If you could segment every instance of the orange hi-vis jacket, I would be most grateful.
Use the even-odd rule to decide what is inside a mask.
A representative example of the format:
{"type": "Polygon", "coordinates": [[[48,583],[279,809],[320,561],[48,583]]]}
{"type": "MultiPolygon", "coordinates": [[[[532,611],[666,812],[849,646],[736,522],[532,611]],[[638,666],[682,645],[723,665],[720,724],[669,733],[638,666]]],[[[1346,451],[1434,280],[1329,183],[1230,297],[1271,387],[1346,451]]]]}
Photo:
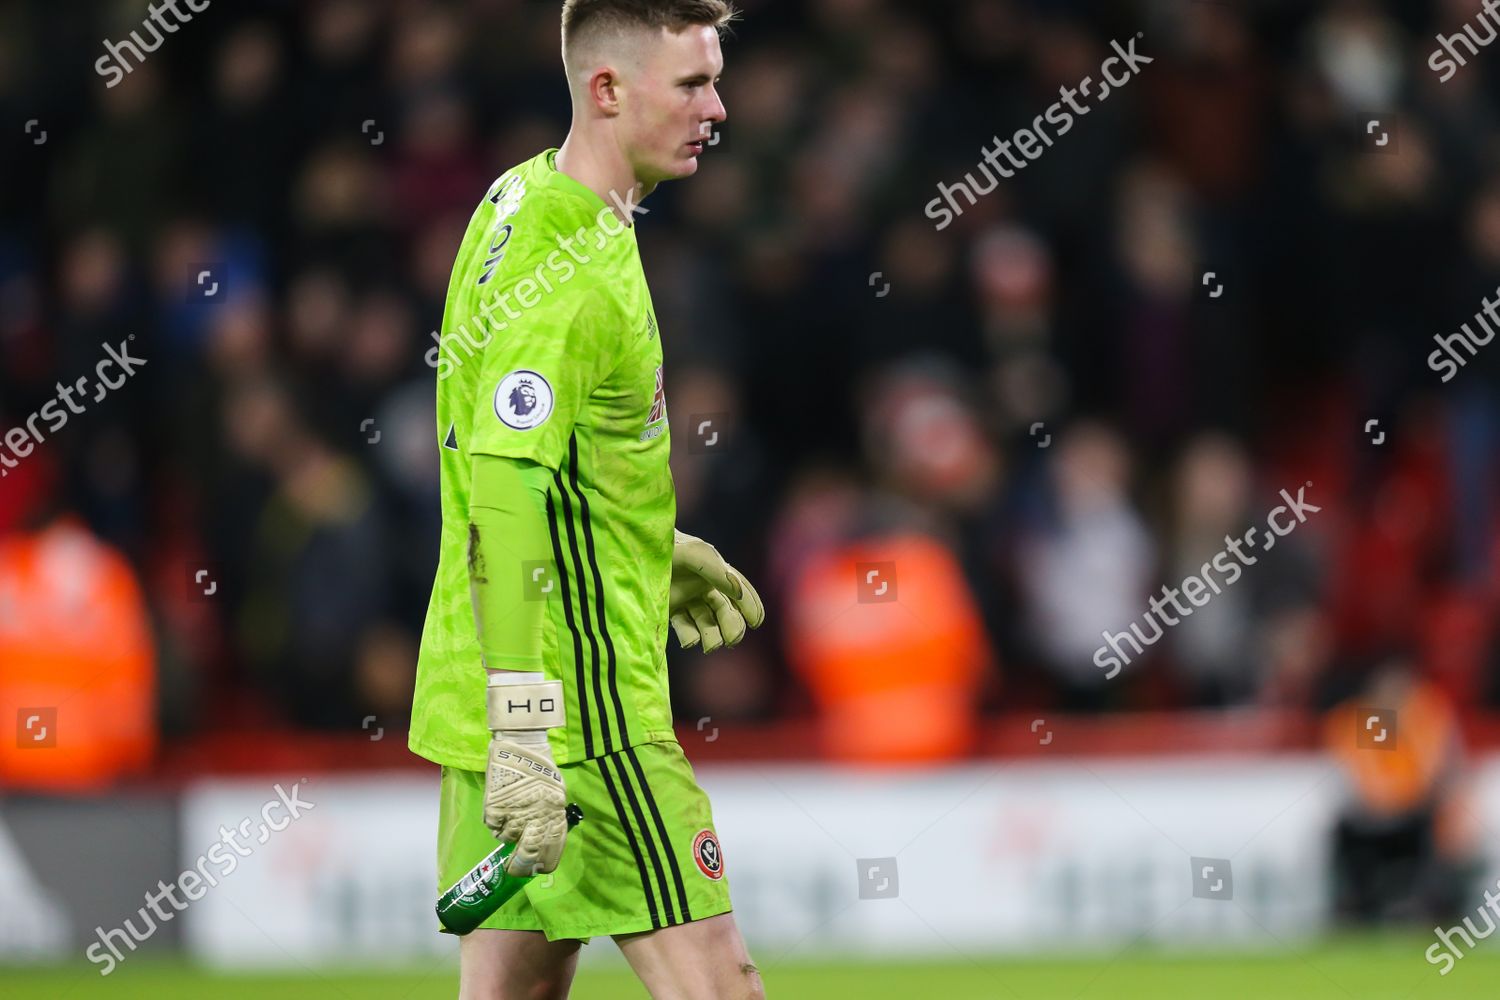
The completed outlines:
{"type": "Polygon", "coordinates": [[[144,768],[156,747],[155,703],[156,665],[148,614],[134,573],[125,559],[74,521],[64,519],[38,533],[0,537],[0,723],[8,730],[0,741],[0,788],[81,791],[107,788],[119,775],[144,768]]]}
{"type": "Polygon", "coordinates": [[[1398,704],[1384,707],[1394,710],[1393,721],[1388,722],[1360,701],[1344,702],[1329,712],[1324,721],[1324,744],[1345,768],[1357,798],[1371,814],[1396,817],[1431,801],[1459,734],[1456,715],[1442,692],[1426,681],[1416,681],[1398,704]]]}
{"type": "Polygon", "coordinates": [[[834,759],[872,763],[916,763],[951,759],[970,751],[976,734],[978,684],[992,657],[976,604],[955,558],[941,543],[922,535],[911,533],[846,545],[814,557],[792,588],[788,648],[793,667],[806,681],[820,709],[825,750],[834,759]]]}

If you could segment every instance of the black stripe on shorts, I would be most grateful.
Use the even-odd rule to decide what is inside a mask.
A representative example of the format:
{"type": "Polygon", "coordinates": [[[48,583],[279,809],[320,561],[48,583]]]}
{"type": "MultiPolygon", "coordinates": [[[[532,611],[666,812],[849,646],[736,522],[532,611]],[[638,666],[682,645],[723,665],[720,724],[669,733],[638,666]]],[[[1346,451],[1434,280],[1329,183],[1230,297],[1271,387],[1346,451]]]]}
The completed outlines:
{"type": "Polygon", "coordinates": [[[635,752],[635,747],[624,750],[636,775],[644,798],[652,816],[670,867],[679,903],[683,921],[687,922],[692,920],[687,901],[685,883],[666,828],[660,812],[647,782],[643,768],[635,752]]]}
{"type": "Polygon", "coordinates": [[[660,929],[663,925],[658,912],[657,903],[644,858],[609,767],[609,757],[598,758],[598,766],[606,789],[615,807],[618,821],[625,834],[636,862],[653,929],[660,929]]]}
{"type": "Polygon", "coordinates": [[[619,753],[602,758],[601,766],[613,765],[618,771],[619,778],[645,844],[656,879],[665,912],[667,927],[680,923],[673,906],[664,867],[655,840],[647,823],[635,790],[619,753]]]}

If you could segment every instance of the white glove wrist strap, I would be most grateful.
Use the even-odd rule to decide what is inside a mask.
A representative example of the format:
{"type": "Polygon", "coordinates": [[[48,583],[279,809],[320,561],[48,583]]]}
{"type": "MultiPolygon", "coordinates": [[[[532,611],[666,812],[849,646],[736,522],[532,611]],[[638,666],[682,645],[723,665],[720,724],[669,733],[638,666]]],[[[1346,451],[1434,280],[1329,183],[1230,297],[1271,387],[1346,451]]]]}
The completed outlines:
{"type": "Polygon", "coordinates": [[[492,734],[497,738],[503,739],[522,747],[539,751],[547,751],[550,759],[550,745],[546,730],[521,730],[517,731],[497,730],[492,734]]]}
{"type": "Polygon", "coordinates": [[[487,689],[487,721],[489,730],[510,733],[526,731],[540,731],[544,742],[546,729],[563,726],[565,722],[561,681],[533,680],[507,677],[503,674],[491,675],[487,689]]]}

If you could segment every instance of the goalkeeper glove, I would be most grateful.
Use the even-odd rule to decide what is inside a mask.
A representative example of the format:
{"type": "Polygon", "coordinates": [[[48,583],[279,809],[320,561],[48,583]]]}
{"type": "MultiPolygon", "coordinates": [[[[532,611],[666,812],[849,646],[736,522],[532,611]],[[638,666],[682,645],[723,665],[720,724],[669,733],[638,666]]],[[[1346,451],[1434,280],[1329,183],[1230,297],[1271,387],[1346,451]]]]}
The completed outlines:
{"type": "Polygon", "coordinates": [[[704,654],[722,647],[733,647],[743,639],[747,629],[759,627],[764,619],[764,607],[756,591],[742,575],[725,561],[714,546],[694,536],[675,530],[669,603],[670,621],[683,649],[690,648],[701,640],[704,654]]]}
{"type": "Polygon", "coordinates": [[[546,730],[564,724],[562,682],[542,680],[537,673],[499,672],[491,674],[487,689],[487,717],[491,733],[483,818],[497,839],[517,845],[505,866],[508,874],[521,877],[552,872],[558,866],[568,833],[565,784],[560,770],[554,765],[546,730]]]}

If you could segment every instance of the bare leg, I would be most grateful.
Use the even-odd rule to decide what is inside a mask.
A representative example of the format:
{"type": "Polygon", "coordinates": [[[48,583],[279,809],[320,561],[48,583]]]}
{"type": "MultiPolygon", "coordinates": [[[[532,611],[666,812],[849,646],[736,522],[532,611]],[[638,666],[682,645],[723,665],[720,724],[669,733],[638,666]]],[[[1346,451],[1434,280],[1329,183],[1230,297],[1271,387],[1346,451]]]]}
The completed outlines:
{"type": "Polygon", "coordinates": [[[633,935],[616,935],[614,940],[654,1000],[764,1000],[765,994],[760,975],[753,963],[731,913],[724,913],[709,918],[633,935]]]}
{"type": "Polygon", "coordinates": [[[479,929],[462,937],[460,945],[460,1000],[566,1000],[576,969],[581,942],[577,940],[548,941],[543,932],[479,929]]]}

